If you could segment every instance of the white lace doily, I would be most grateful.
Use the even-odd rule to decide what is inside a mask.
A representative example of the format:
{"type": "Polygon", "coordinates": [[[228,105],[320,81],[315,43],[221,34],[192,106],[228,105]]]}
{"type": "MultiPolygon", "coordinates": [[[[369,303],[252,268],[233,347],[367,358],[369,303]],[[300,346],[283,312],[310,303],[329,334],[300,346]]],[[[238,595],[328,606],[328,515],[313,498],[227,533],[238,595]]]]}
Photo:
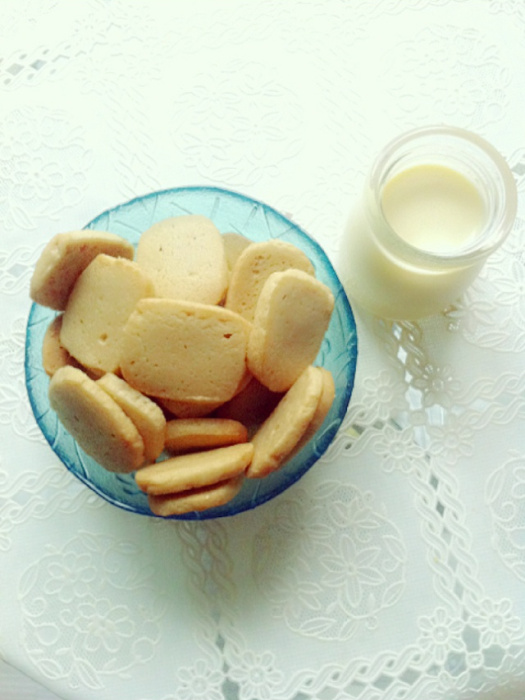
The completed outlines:
{"type": "Polygon", "coordinates": [[[521,202],[525,196],[525,139],[523,127],[523,67],[525,63],[525,5],[519,0],[242,0],[175,2],[136,0],[0,0],[0,554],[0,657],[62,698],[74,700],[486,700],[525,698],[525,277],[524,221],[520,216],[503,249],[493,256],[464,298],[440,316],[420,323],[389,324],[356,310],[360,345],[356,385],[345,422],[329,450],[312,470],[286,493],[255,511],[214,522],[167,522],[130,515],[105,503],[71,476],[52,453],[36,426],[25,392],[23,364],[29,278],[43,245],[55,232],[80,228],[101,211],[137,195],[164,188],[200,184],[229,187],[271,204],[305,228],[335,260],[346,218],[376,151],[404,130],[444,122],[477,131],[504,153],[517,179],[521,202]]]}

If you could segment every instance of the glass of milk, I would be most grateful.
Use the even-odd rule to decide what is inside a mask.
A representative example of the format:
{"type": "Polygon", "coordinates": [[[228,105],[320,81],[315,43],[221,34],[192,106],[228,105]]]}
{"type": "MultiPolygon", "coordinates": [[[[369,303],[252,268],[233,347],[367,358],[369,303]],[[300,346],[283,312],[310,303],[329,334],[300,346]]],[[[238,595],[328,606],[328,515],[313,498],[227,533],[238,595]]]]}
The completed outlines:
{"type": "Polygon", "coordinates": [[[411,320],[428,316],[441,311],[454,302],[475,278],[489,255],[502,243],[510,231],[516,216],[517,202],[516,184],[507,163],[494,147],[475,134],[460,128],[438,126],[412,130],[393,141],[377,156],[360,200],[349,217],[340,250],[338,272],[350,299],[374,314],[388,319],[411,320]]]}

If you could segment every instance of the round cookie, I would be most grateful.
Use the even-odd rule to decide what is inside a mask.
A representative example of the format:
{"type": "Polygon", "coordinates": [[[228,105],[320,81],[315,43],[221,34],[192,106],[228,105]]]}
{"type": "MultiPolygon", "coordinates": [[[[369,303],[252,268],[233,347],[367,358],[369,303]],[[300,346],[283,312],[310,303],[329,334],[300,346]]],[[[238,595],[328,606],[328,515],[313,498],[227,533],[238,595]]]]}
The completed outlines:
{"type": "Polygon", "coordinates": [[[334,296],[328,287],[314,277],[299,270],[290,269],[285,271],[272,273],[267,279],[257,301],[247,352],[247,362],[249,370],[260,382],[276,393],[288,390],[299,376],[316,358],[329,324],[334,305],[334,296]]]}
{"type": "Polygon", "coordinates": [[[149,506],[154,514],[164,517],[168,517],[172,515],[179,515],[190,512],[205,510],[223,505],[232,500],[240,491],[244,477],[242,475],[208,486],[176,494],[158,495],[160,496],[148,495],[149,506]]]}
{"type": "Polygon", "coordinates": [[[246,472],[247,478],[258,478],[266,476],[280,467],[288,457],[306,431],[317,409],[323,388],[323,379],[321,370],[317,367],[310,366],[301,375],[279,402],[274,410],[257,431],[251,440],[254,450],[252,461],[246,472]]]}
{"type": "Polygon", "coordinates": [[[160,398],[174,399],[178,401],[217,404],[227,401],[236,393],[246,373],[246,347],[248,338],[249,326],[243,318],[223,307],[165,298],[140,299],[126,324],[122,338],[120,363],[123,376],[130,384],[143,393],[160,398]]]}
{"type": "Polygon", "coordinates": [[[305,432],[295,447],[289,455],[287,459],[289,459],[302,449],[314,436],[320,428],[329,412],[335,398],[335,384],[331,372],[325,368],[318,368],[321,370],[323,383],[321,395],[313,417],[308,426],[305,432]]]}
{"type": "Polygon", "coordinates": [[[248,432],[245,426],[238,421],[227,419],[205,417],[201,418],[176,419],[167,422],[166,431],[165,448],[170,452],[182,452],[200,449],[209,449],[246,442],[248,438],[248,432]]]}
{"type": "Polygon", "coordinates": [[[214,484],[237,476],[245,471],[253,455],[254,449],[251,443],[242,443],[210,450],[183,455],[179,455],[140,469],[135,476],[136,483],[141,490],[152,495],[172,494],[214,484]]]}
{"type": "Polygon", "coordinates": [[[215,411],[213,415],[220,418],[227,418],[238,421],[248,427],[250,435],[265,421],[282,397],[282,393],[271,392],[268,388],[263,385],[253,376],[245,388],[237,394],[229,401],[223,404],[215,411]]]}
{"type": "Polygon", "coordinates": [[[67,365],[57,370],[51,379],[49,387],[49,402],[64,427],[71,435],[82,449],[102,466],[110,471],[119,472],[132,472],[144,464],[144,443],[136,426],[115,401],[93,380],[81,370],[67,365]]]}
{"type": "Polygon", "coordinates": [[[181,419],[192,418],[199,418],[207,416],[224,403],[221,401],[209,401],[205,400],[197,401],[179,401],[174,399],[162,398],[157,398],[159,403],[168,413],[181,419]]]}
{"type": "Polygon", "coordinates": [[[62,324],[62,314],[54,318],[49,325],[44,335],[42,349],[42,361],[43,369],[50,378],[59,368],[67,365],[78,366],[77,362],[63,346],[60,341],[60,332],[62,324]]]}
{"type": "Polygon", "coordinates": [[[228,270],[230,274],[233,269],[238,258],[245,248],[252,244],[252,241],[239,233],[233,232],[227,232],[222,234],[226,259],[228,270]]]}
{"type": "Polygon", "coordinates": [[[133,245],[121,237],[113,233],[89,230],[82,230],[57,234],[47,243],[36,264],[30,283],[30,297],[38,304],[60,311],[65,309],[70,294],[78,278],[85,268],[101,253],[133,260],[134,252],[133,245]]]}
{"type": "Polygon", "coordinates": [[[213,304],[219,303],[223,299],[228,281],[228,273],[222,236],[211,220],[202,215],[187,215],[169,218],[156,223],[141,235],[137,248],[136,261],[153,281],[156,296],[213,304]]]}
{"type": "Polygon", "coordinates": [[[241,315],[249,321],[253,320],[255,309],[259,295],[267,278],[274,272],[282,271],[292,268],[301,270],[310,275],[314,276],[315,272],[311,262],[304,252],[292,244],[278,239],[253,243],[246,247],[239,256],[232,270],[226,299],[225,306],[241,315]]]}
{"type": "Polygon", "coordinates": [[[133,388],[126,381],[111,373],[106,373],[97,382],[117,403],[136,426],[144,442],[145,461],[154,462],[160,455],[164,448],[166,429],[166,421],[163,411],[156,403],[133,388]]]}
{"type": "Polygon", "coordinates": [[[60,339],[63,345],[82,366],[101,372],[117,372],[119,368],[123,327],[138,300],[153,295],[153,286],[141,268],[133,261],[101,254],[94,259],[79,277],[70,296],[63,317],[60,339]]]}

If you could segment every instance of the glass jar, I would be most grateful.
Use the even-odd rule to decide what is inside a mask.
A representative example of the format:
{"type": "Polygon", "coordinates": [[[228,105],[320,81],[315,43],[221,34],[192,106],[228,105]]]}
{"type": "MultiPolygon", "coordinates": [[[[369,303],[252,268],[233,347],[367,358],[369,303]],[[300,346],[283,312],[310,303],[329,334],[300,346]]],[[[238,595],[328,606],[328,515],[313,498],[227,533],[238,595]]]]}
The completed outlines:
{"type": "Polygon", "coordinates": [[[350,215],[344,234],[339,255],[338,271],[349,298],[377,316],[396,320],[413,320],[440,312],[456,300],[475,278],[490,254],[500,246],[512,228],[517,211],[517,190],[513,176],[505,160],[488,142],[471,132],[454,127],[436,126],[411,131],[392,141],[379,155],[373,165],[361,198],[350,215]]]}

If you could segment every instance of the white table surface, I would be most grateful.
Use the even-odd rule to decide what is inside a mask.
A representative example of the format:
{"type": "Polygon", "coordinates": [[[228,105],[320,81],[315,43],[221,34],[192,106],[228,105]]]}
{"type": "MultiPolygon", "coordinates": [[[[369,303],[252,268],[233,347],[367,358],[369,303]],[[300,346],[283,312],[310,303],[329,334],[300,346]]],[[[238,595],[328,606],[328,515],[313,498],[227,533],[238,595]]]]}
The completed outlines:
{"type": "Polygon", "coordinates": [[[170,2],[138,0],[0,0],[0,34],[0,623],[1,699],[57,696],[68,700],[351,700],[417,700],[520,699],[525,697],[525,272],[523,205],[525,194],[525,4],[518,0],[245,0],[170,2]],[[329,451],[300,482],[266,506],[225,521],[177,523],[132,516],[100,500],[65,470],[40,435],[25,395],[23,357],[29,278],[42,246],[56,232],[80,228],[102,210],[156,189],[198,184],[228,187],[264,201],[290,216],[320,242],[335,262],[345,220],[376,151],[407,128],[444,122],[476,131],[495,145],[507,159],[519,184],[520,212],[512,234],[464,297],[445,313],[419,323],[390,324],[356,309],[360,348],[355,390],[343,425],[329,451]],[[24,675],[41,685],[41,696],[31,686],[21,691],[24,675]],[[23,674],[16,683],[10,666],[23,674]]]}

